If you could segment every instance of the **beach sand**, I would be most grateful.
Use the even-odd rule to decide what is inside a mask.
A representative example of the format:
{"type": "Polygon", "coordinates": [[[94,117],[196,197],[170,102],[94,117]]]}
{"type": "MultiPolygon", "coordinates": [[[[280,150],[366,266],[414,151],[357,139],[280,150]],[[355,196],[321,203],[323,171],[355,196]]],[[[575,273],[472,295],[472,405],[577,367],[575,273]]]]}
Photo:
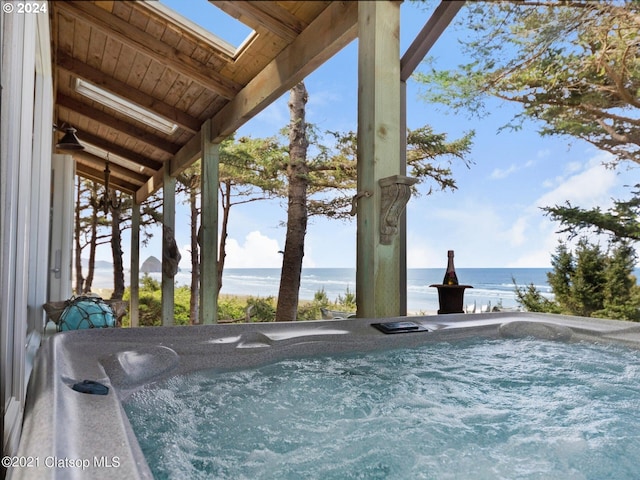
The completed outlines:
{"type": "MultiPolygon", "coordinates": [[[[219,299],[237,301],[241,303],[246,301],[253,296],[249,295],[225,294],[220,294],[219,299]]],[[[93,289],[92,293],[99,295],[102,299],[109,299],[114,289],[102,288],[97,288],[93,289]]],[[[416,316],[435,315],[438,313],[435,311],[409,311],[406,316],[416,316]]],[[[306,304],[310,304],[313,300],[309,299],[300,299],[299,302],[301,306],[306,304]]],[[[277,302],[277,298],[275,301],[277,302]]]]}

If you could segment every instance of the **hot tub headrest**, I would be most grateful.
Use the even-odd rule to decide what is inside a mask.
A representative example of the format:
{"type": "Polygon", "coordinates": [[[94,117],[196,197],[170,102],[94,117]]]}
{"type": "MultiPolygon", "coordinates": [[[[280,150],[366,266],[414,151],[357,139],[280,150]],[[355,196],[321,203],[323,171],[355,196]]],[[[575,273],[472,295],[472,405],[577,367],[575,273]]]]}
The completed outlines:
{"type": "Polygon", "coordinates": [[[526,321],[513,321],[511,322],[502,324],[499,328],[499,333],[501,337],[508,338],[514,338],[533,337],[544,340],[567,341],[572,337],[573,333],[569,327],[542,322],[526,321]]]}

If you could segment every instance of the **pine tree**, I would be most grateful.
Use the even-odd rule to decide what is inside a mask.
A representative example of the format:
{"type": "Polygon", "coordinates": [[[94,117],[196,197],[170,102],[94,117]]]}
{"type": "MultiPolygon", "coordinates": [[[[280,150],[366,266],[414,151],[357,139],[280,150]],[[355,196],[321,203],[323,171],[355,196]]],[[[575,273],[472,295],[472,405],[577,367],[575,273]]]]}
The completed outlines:
{"type": "Polygon", "coordinates": [[[548,273],[548,281],[554,295],[553,301],[546,298],[532,284],[525,289],[515,286],[516,296],[519,304],[529,311],[640,321],[640,289],[633,274],[636,257],[633,247],[627,242],[610,242],[608,250],[604,252],[598,244],[591,243],[585,238],[580,238],[574,253],[562,241],[558,246],[556,252],[552,257],[553,271],[548,273]]]}
{"type": "Polygon", "coordinates": [[[608,318],[640,321],[640,287],[636,284],[637,280],[633,273],[637,257],[635,252],[628,242],[619,242],[612,250],[608,258],[608,264],[605,274],[606,281],[604,291],[603,309],[594,312],[593,316],[608,318]]]}

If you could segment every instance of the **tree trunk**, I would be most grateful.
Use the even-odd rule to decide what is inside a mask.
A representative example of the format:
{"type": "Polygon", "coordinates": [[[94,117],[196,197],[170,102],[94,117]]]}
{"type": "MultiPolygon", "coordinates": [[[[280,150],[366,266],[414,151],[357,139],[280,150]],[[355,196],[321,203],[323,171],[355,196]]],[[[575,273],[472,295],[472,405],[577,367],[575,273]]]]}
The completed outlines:
{"type": "Polygon", "coordinates": [[[83,292],[87,293],[91,291],[95,272],[95,265],[97,245],[98,215],[98,210],[95,203],[91,205],[92,212],[91,217],[89,247],[89,255],[87,275],[84,282],[83,292]]]}
{"type": "Polygon", "coordinates": [[[304,83],[300,82],[290,92],[289,106],[290,114],[289,145],[289,164],[287,168],[288,186],[288,205],[286,237],[276,315],[276,321],[294,321],[297,317],[298,300],[307,222],[307,193],[309,169],[306,160],[308,141],[306,133],[305,112],[305,107],[308,97],[304,83]]]}
{"type": "Polygon", "coordinates": [[[224,190],[222,196],[221,194],[223,215],[221,225],[221,232],[219,242],[218,262],[217,266],[218,288],[218,296],[219,292],[222,287],[222,280],[226,255],[226,242],[228,235],[228,224],[231,205],[231,180],[221,182],[224,190]]]}
{"type": "Polygon", "coordinates": [[[111,245],[113,258],[114,278],[114,290],[111,297],[112,300],[121,300],[123,297],[125,288],[123,260],[122,256],[121,237],[121,230],[120,226],[121,220],[121,203],[116,194],[114,191],[113,196],[108,198],[110,202],[112,197],[116,206],[110,204],[110,209],[112,217],[112,226],[111,245]]]}
{"type": "Polygon", "coordinates": [[[193,182],[189,191],[189,195],[191,222],[191,267],[192,271],[191,276],[190,316],[190,323],[193,325],[199,323],[199,302],[200,268],[200,259],[198,239],[198,221],[199,213],[197,203],[198,190],[194,187],[193,182]]]}
{"type": "Polygon", "coordinates": [[[82,294],[84,287],[84,279],[82,271],[82,264],[81,257],[82,253],[81,238],[81,204],[80,206],[82,191],[81,193],[82,183],[80,177],[77,177],[76,192],[75,217],[74,219],[75,225],[75,256],[74,261],[76,282],[75,291],[76,295],[82,294]]]}

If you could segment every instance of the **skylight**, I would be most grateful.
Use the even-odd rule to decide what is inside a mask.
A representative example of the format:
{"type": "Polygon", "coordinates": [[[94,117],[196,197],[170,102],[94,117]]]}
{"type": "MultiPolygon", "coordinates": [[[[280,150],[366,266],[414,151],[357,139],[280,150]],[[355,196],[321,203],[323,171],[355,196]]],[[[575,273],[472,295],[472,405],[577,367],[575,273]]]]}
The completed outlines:
{"type": "Polygon", "coordinates": [[[142,107],[86,81],[78,78],[76,81],[76,91],[81,94],[101,104],[130,117],[137,121],[167,134],[173,134],[179,126],[142,107]]]}
{"type": "Polygon", "coordinates": [[[213,36],[217,41],[218,44],[220,39],[231,46],[232,56],[236,53],[253,33],[253,30],[241,22],[237,20],[206,0],[160,0],[159,3],[179,14],[178,18],[173,19],[191,27],[196,26],[203,30],[206,35],[213,36]]]}

